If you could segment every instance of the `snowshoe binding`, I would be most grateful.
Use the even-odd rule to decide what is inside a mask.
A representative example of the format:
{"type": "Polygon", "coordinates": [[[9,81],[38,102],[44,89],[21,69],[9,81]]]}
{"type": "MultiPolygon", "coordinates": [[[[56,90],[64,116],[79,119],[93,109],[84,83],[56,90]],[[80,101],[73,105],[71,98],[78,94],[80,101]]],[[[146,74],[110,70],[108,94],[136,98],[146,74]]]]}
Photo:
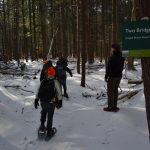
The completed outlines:
{"type": "Polygon", "coordinates": [[[46,127],[41,125],[38,130],[38,139],[40,140],[44,140],[45,139],[46,131],[46,127]]]}
{"type": "Polygon", "coordinates": [[[45,137],[45,141],[48,141],[56,134],[57,130],[54,126],[50,131],[47,131],[47,133],[45,137]]]}

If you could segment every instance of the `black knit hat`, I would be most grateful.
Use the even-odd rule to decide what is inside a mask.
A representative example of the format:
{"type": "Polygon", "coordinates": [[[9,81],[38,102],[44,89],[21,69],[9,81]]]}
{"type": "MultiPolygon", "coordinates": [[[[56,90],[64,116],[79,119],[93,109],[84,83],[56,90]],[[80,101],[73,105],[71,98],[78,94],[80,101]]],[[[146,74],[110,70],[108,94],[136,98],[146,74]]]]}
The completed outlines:
{"type": "Polygon", "coordinates": [[[48,60],[47,63],[49,66],[52,66],[52,61],[50,60],[48,60]]]}
{"type": "Polygon", "coordinates": [[[115,43],[111,45],[111,49],[112,47],[115,51],[120,52],[120,45],[115,43]]]}

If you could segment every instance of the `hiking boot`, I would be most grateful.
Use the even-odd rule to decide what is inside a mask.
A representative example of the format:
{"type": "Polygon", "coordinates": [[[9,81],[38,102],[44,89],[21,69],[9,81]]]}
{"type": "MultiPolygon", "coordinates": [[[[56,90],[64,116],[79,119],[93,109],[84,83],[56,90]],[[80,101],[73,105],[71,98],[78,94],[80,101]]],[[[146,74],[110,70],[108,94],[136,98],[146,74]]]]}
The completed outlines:
{"type": "Polygon", "coordinates": [[[120,109],[118,107],[114,107],[113,110],[113,112],[118,112],[120,109]]]}
{"type": "Polygon", "coordinates": [[[46,129],[45,125],[41,124],[39,128],[40,131],[45,131],[46,129]]]}
{"type": "Polygon", "coordinates": [[[104,107],[103,110],[106,111],[110,111],[111,113],[112,109],[113,108],[108,107],[104,107]]]}
{"type": "Polygon", "coordinates": [[[120,109],[117,107],[112,108],[110,107],[104,107],[103,109],[104,111],[113,112],[118,112],[120,109]]]}
{"type": "Polygon", "coordinates": [[[65,92],[63,96],[67,98],[69,98],[68,94],[66,93],[65,92]]]}
{"type": "Polygon", "coordinates": [[[48,130],[47,129],[47,133],[46,136],[51,137],[57,132],[57,130],[54,126],[52,129],[48,130]]]}

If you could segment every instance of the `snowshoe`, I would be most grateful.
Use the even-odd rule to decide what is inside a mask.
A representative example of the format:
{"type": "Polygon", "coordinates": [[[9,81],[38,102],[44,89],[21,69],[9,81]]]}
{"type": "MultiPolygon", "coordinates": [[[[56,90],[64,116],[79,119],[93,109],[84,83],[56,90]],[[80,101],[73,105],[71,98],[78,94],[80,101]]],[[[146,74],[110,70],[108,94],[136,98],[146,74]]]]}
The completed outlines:
{"type": "Polygon", "coordinates": [[[38,130],[38,139],[40,140],[44,140],[46,134],[46,130],[45,126],[40,126],[38,130]]]}
{"type": "Polygon", "coordinates": [[[52,131],[47,131],[47,133],[45,137],[45,141],[48,141],[56,134],[57,130],[54,126],[51,130],[52,131]]]}

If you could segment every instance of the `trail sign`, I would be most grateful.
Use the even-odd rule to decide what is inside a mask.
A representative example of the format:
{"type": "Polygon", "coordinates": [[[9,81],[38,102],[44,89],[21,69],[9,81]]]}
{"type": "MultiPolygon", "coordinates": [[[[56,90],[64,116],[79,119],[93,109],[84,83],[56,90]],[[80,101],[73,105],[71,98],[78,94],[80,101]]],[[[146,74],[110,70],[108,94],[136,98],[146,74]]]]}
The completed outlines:
{"type": "Polygon", "coordinates": [[[123,29],[122,34],[123,32],[122,46],[123,52],[123,56],[130,57],[150,57],[150,21],[148,20],[142,20],[140,21],[128,21],[123,24],[123,29]]]}

